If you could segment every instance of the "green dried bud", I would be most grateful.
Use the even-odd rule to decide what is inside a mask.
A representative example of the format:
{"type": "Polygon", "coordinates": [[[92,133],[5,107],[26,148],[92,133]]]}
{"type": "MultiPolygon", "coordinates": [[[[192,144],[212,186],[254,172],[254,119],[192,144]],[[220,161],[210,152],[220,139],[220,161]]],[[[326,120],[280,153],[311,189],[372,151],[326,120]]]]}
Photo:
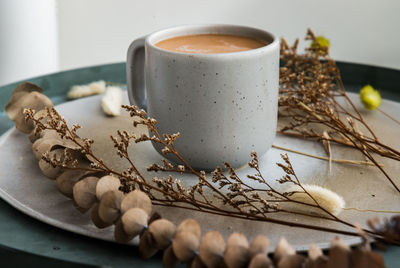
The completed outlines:
{"type": "Polygon", "coordinates": [[[311,48],[317,49],[319,48],[321,54],[325,54],[327,53],[330,46],[330,40],[323,36],[317,36],[313,42],[311,44],[311,48]]]}
{"type": "Polygon", "coordinates": [[[374,110],[380,106],[382,101],[381,96],[378,90],[376,90],[370,85],[365,85],[360,91],[360,97],[361,101],[366,109],[370,110],[374,110]]]}

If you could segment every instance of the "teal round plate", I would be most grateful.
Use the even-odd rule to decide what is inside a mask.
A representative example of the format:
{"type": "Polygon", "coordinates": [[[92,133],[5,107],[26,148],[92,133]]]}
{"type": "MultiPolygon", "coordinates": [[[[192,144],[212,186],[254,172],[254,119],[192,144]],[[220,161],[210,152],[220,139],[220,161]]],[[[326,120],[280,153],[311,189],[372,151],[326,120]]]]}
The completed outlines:
{"type": "MultiPolygon", "coordinates": [[[[137,265],[142,267],[160,266],[160,257],[145,261],[139,259],[136,248],[128,247],[109,242],[101,241],[70,233],[37,221],[17,211],[4,202],[0,202],[0,231],[0,246],[31,253],[56,259],[93,265],[106,265],[118,267],[137,265]]],[[[124,63],[113,64],[91,67],[62,72],[25,80],[36,84],[43,88],[46,95],[50,97],[55,104],[60,104],[66,102],[66,93],[72,85],[88,83],[97,80],[104,80],[111,83],[125,83],[125,68],[124,63]]],[[[348,91],[358,91],[364,84],[370,84],[379,89],[384,98],[399,101],[400,97],[400,91],[397,86],[400,81],[400,71],[370,66],[345,63],[339,63],[345,85],[348,91]]],[[[5,105],[10,97],[12,90],[20,82],[0,87],[1,114],[0,119],[0,133],[2,134],[13,125],[4,112],[5,105]]],[[[394,267],[395,263],[400,262],[400,249],[395,247],[390,247],[388,251],[384,253],[387,266],[394,267]]],[[[2,161],[13,161],[10,159],[0,159],[2,161]]]]}

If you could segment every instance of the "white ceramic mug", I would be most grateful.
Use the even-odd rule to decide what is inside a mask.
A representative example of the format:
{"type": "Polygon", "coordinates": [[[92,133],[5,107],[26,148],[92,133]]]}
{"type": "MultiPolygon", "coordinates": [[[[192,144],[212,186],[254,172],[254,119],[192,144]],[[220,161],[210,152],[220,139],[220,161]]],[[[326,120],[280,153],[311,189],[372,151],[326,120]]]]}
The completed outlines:
{"type": "MultiPolygon", "coordinates": [[[[181,136],[176,142],[177,151],[195,168],[210,170],[227,162],[236,168],[250,160],[250,153],[253,149],[261,156],[271,147],[276,132],[279,74],[279,41],[271,34],[265,31],[249,27],[228,25],[190,25],[165,29],[133,41],[128,50],[127,63],[127,85],[130,102],[147,110],[149,116],[157,119],[160,133],[173,133],[180,132],[181,136]],[[267,46],[240,52],[213,54],[203,54],[181,53],[164,50],[154,46],[157,42],[174,37],[195,34],[223,34],[253,37],[267,42],[267,46]]],[[[155,147],[160,153],[162,148],[156,145],[155,147]]],[[[169,158],[170,154],[164,156],[169,158]]]]}

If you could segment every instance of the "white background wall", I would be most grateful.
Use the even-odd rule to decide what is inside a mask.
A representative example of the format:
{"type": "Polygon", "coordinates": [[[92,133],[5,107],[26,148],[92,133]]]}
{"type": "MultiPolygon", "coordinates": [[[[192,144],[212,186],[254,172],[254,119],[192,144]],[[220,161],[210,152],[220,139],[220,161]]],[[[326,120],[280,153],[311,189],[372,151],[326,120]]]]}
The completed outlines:
{"type": "MultiPolygon", "coordinates": [[[[0,54],[0,74],[6,66],[15,65],[19,68],[9,70],[6,78],[22,79],[29,75],[23,70],[27,70],[33,65],[37,66],[35,75],[48,72],[98,64],[124,61],[127,47],[132,40],[153,31],[175,25],[191,23],[226,23],[247,25],[268,30],[291,41],[296,37],[303,37],[308,26],[317,33],[327,36],[331,41],[331,55],[339,60],[370,64],[400,69],[400,29],[400,1],[396,0],[258,0],[203,0],[199,1],[187,0],[34,0],[0,0],[0,16],[7,12],[2,11],[3,3],[17,5],[17,2],[34,3],[43,2],[56,3],[53,13],[57,15],[56,25],[58,30],[55,43],[58,43],[57,66],[53,65],[52,70],[44,67],[38,58],[54,57],[53,54],[40,51],[34,51],[35,56],[26,57],[24,65],[13,56],[6,57],[7,65],[5,65],[3,55],[12,51],[24,51],[23,45],[19,44],[15,47],[9,45],[5,50],[1,44],[5,39],[10,44],[18,44],[15,40],[8,40],[12,32],[22,33],[17,24],[26,21],[26,17],[14,10],[14,16],[19,16],[11,31],[7,25],[8,32],[3,29],[3,21],[0,17],[0,54]]],[[[37,31],[37,24],[31,24],[30,32],[24,31],[24,36],[37,31]]],[[[4,75],[0,75],[0,84],[4,84],[4,75]]],[[[44,43],[39,34],[36,42],[44,43]]],[[[33,43],[24,43],[25,47],[29,47],[33,43]]],[[[48,38],[53,37],[50,30],[48,38]]],[[[42,9],[41,15],[46,15],[42,9]]]]}
{"type": "Polygon", "coordinates": [[[45,73],[53,72],[59,69],[58,36],[58,28],[56,12],[56,0],[37,0],[33,1],[27,0],[0,0],[0,85],[45,73]]]}

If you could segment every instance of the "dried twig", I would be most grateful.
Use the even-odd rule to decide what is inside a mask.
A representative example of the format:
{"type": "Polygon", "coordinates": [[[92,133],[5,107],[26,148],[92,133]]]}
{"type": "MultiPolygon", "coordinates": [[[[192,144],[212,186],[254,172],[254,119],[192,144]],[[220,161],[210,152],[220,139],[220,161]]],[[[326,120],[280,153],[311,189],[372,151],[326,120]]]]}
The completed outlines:
{"type": "MultiPolygon", "coordinates": [[[[276,163],[285,172],[284,176],[278,180],[281,184],[292,184],[298,186],[302,192],[309,196],[312,202],[299,201],[291,197],[294,192],[281,192],[273,187],[262,175],[259,167],[257,154],[253,152],[249,165],[255,173],[246,177],[257,183],[259,187],[250,186],[246,181],[238,176],[230,164],[224,164],[228,171],[227,176],[219,166],[211,174],[211,178],[207,178],[207,174],[203,171],[196,171],[185,161],[175,149],[174,142],[180,134],[160,134],[155,126],[157,120],[147,117],[145,112],[134,106],[123,106],[134,119],[134,126],[145,125],[149,130],[150,136],[143,134],[139,137],[125,132],[118,131],[116,136],[111,137],[119,156],[129,162],[130,167],[122,172],[114,170],[108,166],[102,159],[94,154],[91,148],[93,142],[89,139],[80,139],[75,132],[80,126],[75,126],[71,129],[54,108],[47,108],[46,120],[34,117],[34,112],[30,108],[25,112],[26,116],[36,124],[36,131],[54,130],[63,138],[70,140],[78,146],[83,154],[92,161],[90,168],[85,169],[94,172],[101,172],[112,174],[120,179],[122,185],[120,189],[127,192],[137,189],[144,191],[152,200],[154,204],[182,208],[224,216],[259,221],[269,222],[288,226],[297,227],[348,235],[359,236],[358,232],[344,230],[315,225],[283,220],[267,216],[271,213],[279,213],[283,212],[311,217],[315,217],[340,223],[353,228],[353,224],[342,220],[320,205],[316,199],[303,187],[292,166],[287,155],[282,155],[283,163],[276,163]],[[153,164],[148,170],[159,172],[172,171],[179,173],[189,171],[198,178],[198,182],[188,188],[183,187],[179,180],[171,176],[159,178],[155,177],[150,181],[142,174],[138,170],[128,153],[128,148],[132,143],[138,143],[148,141],[156,142],[164,146],[163,152],[173,154],[182,161],[182,165],[176,165],[164,160],[163,165],[153,164]],[[316,214],[286,209],[279,204],[289,202],[315,209],[320,212],[316,214]]],[[[72,157],[64,161],[63,167],[67,169],[71,168],[80,169],[79,164],[72,157]]],[[[56,166],[61,164],[50,157],[45,160],[56,166]]],[[[362,230],[372,236],[378,235],[369,230],[362,230]]]]}
{"type": "MultiPolygon", "coordinates": [[[[273,148],[279,149],[284,151],[291,152],[309,157],[332,162],[348,164],[361,165],[375,166],[375,164],[371,162],[367,161],[348,160],[346,159],[335,159],[328,157],[320,156],[311,154],[304,152],[283,147],[275,145],[272,145],[273,148]]],[[[384,165],[382,164],[378,164],[379,166],[384,167],[384,165]]]]}
{"type": "Polygon", "coordinates": [[[346,93],[344,87],[339,70],[334,60],[330,58],[328,48],[320,46],[313,32],[309,29],[305,40],[311,40],[314,44],[303,54],[297,54],[297,42],[290,47],[284,39],[281,43],[281,61],[283,65],[280,70],[280,82],[279,113],[282,125],[278,132],[286,135],[327,142],[332,142],[356,149],[377,166],[394,188],[400,193],[400,189],[395,181],[375,159],[375,154],[400,161],[400,152],[393,148],[381,142],[366,122],[346,93]]]}

